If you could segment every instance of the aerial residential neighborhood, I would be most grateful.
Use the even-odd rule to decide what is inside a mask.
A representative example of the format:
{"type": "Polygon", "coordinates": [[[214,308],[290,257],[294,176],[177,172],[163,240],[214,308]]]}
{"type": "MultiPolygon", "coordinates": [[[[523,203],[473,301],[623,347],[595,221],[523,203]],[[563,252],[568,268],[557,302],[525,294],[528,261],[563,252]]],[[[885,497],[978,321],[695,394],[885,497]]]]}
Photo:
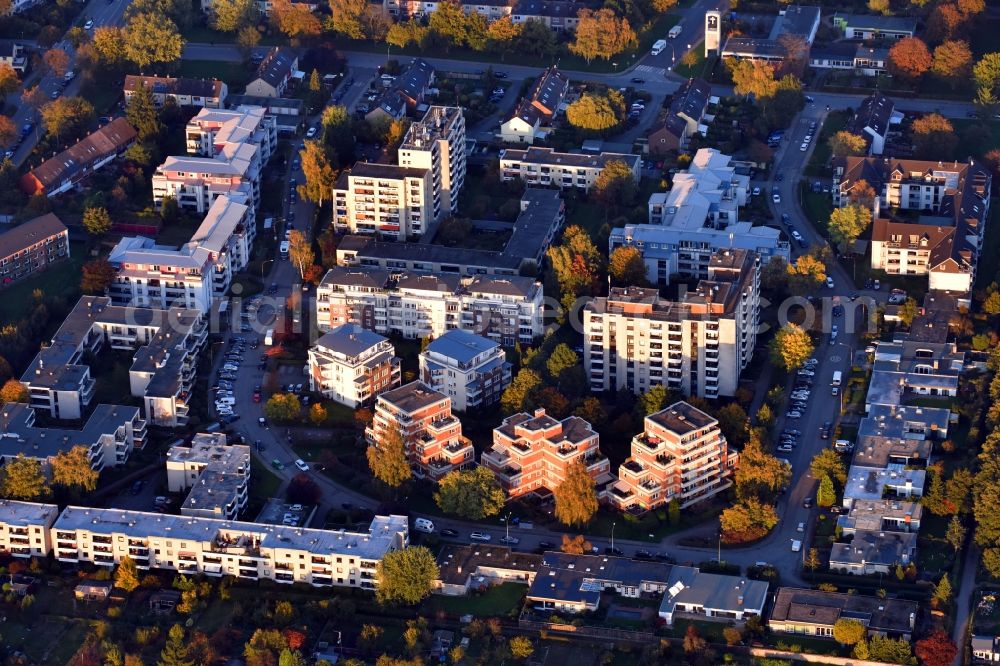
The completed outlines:
{"type": "Polygon", "coordinates": [[[0,665],[491,666],[964,665],[1000,663],[1000,214],[1000,6],[987,0],[825,0],[821,3],[657,0],[621,4],[574,0],[384,2],[269,0],[16,0],[0,10],[0,570],[0,665]]]}

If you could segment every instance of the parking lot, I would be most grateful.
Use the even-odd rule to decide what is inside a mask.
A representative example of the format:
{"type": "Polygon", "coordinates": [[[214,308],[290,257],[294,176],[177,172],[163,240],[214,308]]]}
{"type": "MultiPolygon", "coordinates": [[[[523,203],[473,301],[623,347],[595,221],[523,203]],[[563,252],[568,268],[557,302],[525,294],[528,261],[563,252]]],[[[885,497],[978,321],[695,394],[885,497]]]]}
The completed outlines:
{"type": "Polygon", "coordinates": [[[315,515],[317,506],[310,505],[291,504],[276,498],[271,498],[267,502],[254,522],[267,524],[293,526],[291,527],[307,526],[315,515]]]}

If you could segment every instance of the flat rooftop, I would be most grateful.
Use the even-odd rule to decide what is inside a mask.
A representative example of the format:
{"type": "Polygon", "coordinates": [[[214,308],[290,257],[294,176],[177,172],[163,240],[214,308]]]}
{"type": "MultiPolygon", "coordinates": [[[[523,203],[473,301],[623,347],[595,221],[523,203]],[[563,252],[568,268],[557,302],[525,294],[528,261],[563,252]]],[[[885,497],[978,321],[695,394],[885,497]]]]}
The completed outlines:
{"type": "Polygon", "coordinates": [[[78,445],[89,447],[99,441],[102,436],[113,436],[117,430],[128,423],[140,421],[140,410],[135,407],[101,404],[96,407],[80,429],[39,427],[34,422],[34,410],[26,403],[8,403],[0,407],[0,458],[14,457],[21,453],[33,458],[51,458],[78,445]]]}
{"type": "Polygon", "coordinates": [[[511,547],[480,544],[463,545],[457,544],[446,544],[441,550],[437,559],[440,574],[438,579],[447,584],[464,585],[469,576],[475,575],[479,568],[501,569],[511,571],[521,571],[532,578],[537,572],[542,562],[542,555],[515,551],[511,547]]]}
{"type": "Polygon", "coordinates": [[[378,401],[388,403],[403,413],[413,413],[448,399],[446,395],[432,389],[420,381],[414,381],[397,388],[379,394],[378,401]]]}
{"type": "Polygon", "coordinates": [[[45,525],[54,520],[58,514],[58,506],[54,504],[49,504],[0,499],[0,523],[13,527],[23,527],[45,525]]]}
{"type": "Polygon", "coordinates": [[[648,416],[646,418],[680,436],[706,428],[717,423],[715,419],[704,412],[683,401],[679,401],[664,409],[648,416]]]}

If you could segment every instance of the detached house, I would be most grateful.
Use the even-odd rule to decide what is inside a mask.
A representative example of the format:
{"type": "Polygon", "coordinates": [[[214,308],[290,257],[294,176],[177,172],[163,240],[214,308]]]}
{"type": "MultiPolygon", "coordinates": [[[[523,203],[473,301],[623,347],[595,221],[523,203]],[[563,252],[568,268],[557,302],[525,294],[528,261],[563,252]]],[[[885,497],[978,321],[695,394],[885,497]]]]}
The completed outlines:
{"type": "Polygon", "coordinates": [[[552,121],[556,116],[569,88],[569,78],[555,67],[551,66],[541,74],[528,95],[519,102],[512,113],[501,125],[501,140],[508,143],[519,143],[532,144],[535,139],[542,138],[548,131],[552,121]]]}
{"type": "Polygon", "coordinates": [[[878,156],[883,154],[887,135],[891,124],[898,124],[903,115],[894,111],[894,102],[881,92],[877,91],[864,100],[856,112],[849,128],[850,132],[864,138],[868,144],[868,155],[878,156]]]}
{"type": "Polygon", "coordinates": [[[711,94],[710,84],[702,79],[691,78],[686,81],[674,95],[669,108],[662,123],[657,125],[648,135],[648,144],[651,153],[660,154],[687,148],[691,136],[702,131],[702,121],[709,103],[716,100],[711,94]]]}
{"type": "Polygon", "coordinates": [[[294,51],[286,47],[275,47],[261,62],[254,77],[246,86],[245,94],[269,97],[283,97],[290,81],[298,71],[298,58],[294,51]]]}

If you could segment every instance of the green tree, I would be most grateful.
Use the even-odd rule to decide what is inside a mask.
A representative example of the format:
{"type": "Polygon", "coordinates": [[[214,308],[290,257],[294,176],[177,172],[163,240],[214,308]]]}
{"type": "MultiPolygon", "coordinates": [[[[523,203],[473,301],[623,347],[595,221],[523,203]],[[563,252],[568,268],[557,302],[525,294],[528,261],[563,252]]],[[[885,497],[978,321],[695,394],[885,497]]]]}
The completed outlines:
{"type": "Polygon", "coordinates": [[[123,32],[123,49],[125,58],[135,64],[142,70],[154,64],[171,64],[180,60],[185,41],[181,36],[175,23],[168,18],[147,13],[133,15],[126,25],[123,32]]]}
{"type": "Polygon", "coordinates": [[[1000,94],[1000,52],[993,52],[981,56],[977,61],[973,67],[973,76],[978,88],[988,90],[995,94],[1000,94]]]}
{"type": "Polygon", "coordinates": [[[317,427],[321,426],[326,422],[328,415],[326,408],[319,402],[312,404],[309,410],[309,419],[312,424],[317,427]]]}
{"type": "Polygon", "coordinates": [[[254,0],[212,0],[210,12],[211,19],[210,24],[214,29],[222,32],[235,33],[251,25],[256,17],[257,10],[254,0]]]}
{"type": "Polygon", "coordinates": [[[362,17],[368,7],[368,0],[329,0],[331,16],[327,21],[327,28],[350,39],[359,40],[365,38],[365,32],[362,25],[362,17]]]}
{"type": "Polygon", "coordinates": [[[47,133],[54,136],[60,141],[72,141],[87,134],[95,119],[94,108],[88,101],[79,97],[61,97],[42,106],[40,111],[47,133]]]}
{"type": "Polygon", "coordinates": [[[569,51],[582,57],[589,63],[595,58],[610,59],[637,43],[638,39],[636,34],[627,18],[616,15],[609,7],[596,10],[583,9],[578,12],[578,19],[573,41],[569,46],[569,51]]]}
{"type": "Polygon", "coordinates": [[[668,512],[668,520],[670,525],[675,526],[680,524],[681,518],[681,505],[678,498],[674,497],[670,501],[667,506],[668,512]]]}
{"type": "Polygon", "coordinates": [[[564,231],[562,240],[558,245],[554,245],[549,248],[547,255],[559,286],[560,292],[564,295],[578,296],[592,294],[597,289],[598,278],[603,265],[603,257],[585,230],[579,226],[571,225],[564,231]]]}
{"type": "Polygon", "coordinates": [[[868,643],[869,660],[875,661],[913,666],[915,662],[909,642],[901,638],[897,640],[875,634],[868,643]]]}
{"type": "Polygon", "coordinates": [[[960,549],[965,539],[967,531],[960,518],[956,515],[950,520],[946,534],[946,540],[953,548],[957,553],[960,549]]]}
{"type": "Polygon", "coordinates": [[[151,91],[144,84],[140,83],[131,96],[126,106],[126,117],[131,125],[136,131],[139,140],[144,141],[158,136],[162,128],[159,115],[151,91]]]}
{"type": "Polygon", "coordinates": [[[572,126],[582,129],[593,131],[601,131],[610,129],[619,125],[624,118],[625,112],[624,97],[616,90],[609,90],[604,93],[585,93],[566,108],[566,119],[572,126]]]}
{"type": "Polygon", "coordinates": [[[253,50],[259,43],[261,39],[261,34],[257,27],[251,25],[247,25],[238,31],[236,37],[236,44],[244,60],[249,60],[253,50]]]}
{"type": "Polygon", "coordinates": [[[822,449],[822,450],[814,456],[811,462],[810,467],[812,474],[815,478],[821,479],[824,475],[837,482],[838,486],[842,486],[846,483],[847,477],[847,470],[841,457],[837,452],[830,448],[822,449]]]}
{"type": "Polygon", "coordinates": [[[578,366],[580,359],[578,355],[565,343],[560,343],[553,349],[546,362],[546,368],[550,377],[554,380],[558,380],[562,373],[571,368],[578,366]]]}
{"type": "Polygon", "coordinates": [[[138,571],[135,561],[127,555],[121,558],[115,574],[115,586],[124,590],[125,592],[130,593],[139,587],[140,583],[138,571]]]}
{"type": "Polygon", "coordinates": [[[849,250],[857,239],[872,222],[872,213],[868,208],[855,204],[846,206],[834,209],[831,214],[828,227],[831,239],[840,246],[841,250],[845,252],[849,250]]]}
{"type": "Polygon", "coordinates": [[[78,488],[86,492],[91,492],[96,489],[99,475],[92,467],[88,455],[88,449],[82,445],[75,445],[67,451],[61,451],[51,459],[52,483],[68,488],[78,488]]]}
{"type": "Polygon", "coordinates": [[[404,48],[410,44],[414,44],[419,45],[423,43],[427,36],[429,29],[417,21],[412,19],[405,22],[395,23],[389,27],[385,41],[389,44],[396,46],[399,48],[404,48]]]}
{"type": "Polygon", "coordinates": [[[736,544],[756,540],[767,534],[778,523],[778,517],[773,505],[762,502],[755,498],[747,498],[724,510],[720,516],[721,537],[725,543],[736,544]]]}
{"type": "Polygon", "coordinates": [[[534,652],[534,647],[531,640],[527,637],[522,635],[512,636],[508,643],[511,654],[515,659],[525,660],[531,657],[534,652]]]}
{"type": "Polygon", "coordinates": [[[954,131],[952,123],[945,117],[936,113],[930,113],[914,120],[911,126],[916,152],[919,158],[928,159],[952,156],[958,144],[958,138],[954,131]]]}
{"type": "Polygon", "coordinates": [[[786,268],[789,289],[793,294],[801,296],[812,294],[821,287],[827,276],[824,262],[811,254],[803,254],[793,263],[789,263],[786,268]]]}
{"type": "Polygon", "coordinates": [[[833,506],[836,502],[836,492],[834,488],[833,483],[829,476],[823,475],[820,479],[819,490],[818,488],[816,499],[818,506],[823,507],[828,507],[833,506]]]}
{"type": "Polygon", "coordinates": [[[400,550],[388,551],[379,562],[376,569],[376,577],[378,584],[376,590],[376,598],[381,604],[396,603],[408,605],[416,605],[430,594],[433,581],[438,578],[439,572],[434,556],[427,548],[420,546],[411,546],[400,550]]]}
{"type": "Polygon", "coordinates": [[[101,236],[107,233],[112,228],[112,220],[106,208],[98,206],[85,208],[82,219],[82,224],[87,232],[91,235],[96,236],[101,236]]]}
{"type": "Polygon", "coordinates": [[[278,660],[278,666],[307,666],[307,661],[303,655],[297,650],[291,650],[288,648],[284,648],[280,653],[278,660]]]}
{"type": "Polygon", "coordinates": [[[737,403],[733,402],[723,407],[717,411],[716,416],[719,426],[729,443],[738,447],[742,447],[747,442],[748,436],[748,417],[744,409],[737,403]]]}
{"type": "Polygon", "coordinates": [[[298,230],[292,229],[289,235],[289,248],[288,252],[289,258],[292,263],[299,271],[300,277],[304,278],[307,271],[315,262],[315,254],[312,247],[312,244],[303,232],[298,230]]]}
{"type": "Polygon", "coordinates": [[[0,93],[5,97],[9,94],[15,92],[20,86],[20,80],[16,71],[12,66],[6,63],[0,63],[0,93]]]}
{"type": "Polygon", "coordinates": [[[47,489],[39,460],[26,457],[22,452],[15,457],[7,461],[3,468],[3,475],[1,489],[4,497],[10,499],[33,501],[47,494],[47,489]]]}
{"type": "Polygon", "coordinates": [[[831,151],[834,156],[857,156],[864,155],[867,150],[867,143],[863,137],[844,130],[835,133],[828,141],[831,151]]]}
{"type": "Polygon", "coordinates": [[[468,20],[460,4],[453,0],[446,0],[438,3],[437,8],[431,15],[428,24],[430,31],[444,39],[444,47],[446,52],[452,45],[461,46],[467,43],[468,35],[468,20]]]}
{"type": "Polygon", "coordinates": [[[636,182],[635,175],[626,163],[617,159],[607,162],[595,181],[594,188],[594,197],[607,208],[616,209],[621,206],[631,206],[634,202],[636,191],[636,182]]]}
{"type": "Polygon", "coordinates": [[[303,148],[300,152],[301,165],[305,182],[298,186],[298,192],[301,197],[320,206],[331,196],[333,186],[336,180],[336,173],[330,163],[327,153],[319,141],[306,141],[303,148]]]}
{"type": "Polygon", "coordinates": [[[632,246],[620,246],[611,253],[608,268],[612,281],[617,286],[644,286],[648,283],[646,279],[646,267],[640,250],[632,246]]]}
{"type": "Polygon", "coordinates": [[[913,321],[919,312],[919,306],[913,298],[907,298],[905,302],[900,305],[898,312],[899,320],[908,328],[910,327],[913,321]]]}
{"type": "Polygon", "coordinates": [[[496,477],[491,470],[481,465],[469,471],[454,470],[445,475],[438,483],[438,488],[434,494],[435,501],[442,510],[472,520],[480,520],[500,513],[506,501],[506,496],[496,477]]]}
{"type": "Polygon", "coordinates": [[[366,455],[369,466],[374,476],[391,488],[397,488],[405,482],[412,478],[412,472],[406,456],[405,445],[402,434],[398,427],[392,426],[382,432],[380,440],[367,448],[366,455]]]}
{"type": "Polygon", "coordinates": [[[513,22],[510,16],[504,16],[490,22],[486,30],[487,45],[490,50],[501,53],[501,61],[504,55],[511,50],[513,41],[521,34],[521,24],[513,22]]]}
{"type": "Polygon", "coordinates": [[[787,322],[773,337],[770,346],[770,355],[773,363],[783,369],[788,370],[795,370],[802,367],[806,360],[811,357],[814,350],[814,345],[808,333],[796,324],[787,322]]]}
{"type": "Polygon", "coordinates": [[[264,405],[264,415],[270,420],[287,423],[295,421],[299,419],[301,414],[301,404],[298,397],[294,394],[290,393],[274,393],[264,405]]]}
{"type": "Polygon", "coordinates": [[[665,386],[661,385],[657,385],[652,387],[647,391],[639,396],[636,406],[640,413],[640,417],[645,417],[660,411],[667,407],[670,397],[665,386]]]}
{"type": "Polygon", "coordinates": [[[867,629],[860,621],[851,619],[840,619],[835,622],[833,629],[833,636],[837,642],[843,645],[852,646],[866,639],[867,633],[867,629]]]}
{"type": "Polygon", "coordinates": [[[557,42],[553,32],[546,24],[536,18],[530,18],[523,23],[519,34],[514,41],[514,51],[541,58],[551,58],[558,50],[557,42]]]}
{"type": "Polygon", "coordinates": [[[968,42],[960,40],[947,40],[934,49],[931,71],[950,85],[953,89],[957,88],[967,82],[972,72],[973,56],[968,42]]]}
{"type": "Polygon", "coordinates": [[[946,572],[941,578],[935,587],[933,595],[933,600],[941,606],[947,606],[951,601],[953,593],[952,588],[948,574],[946,572]]]}
{"type": "Polygon", "coordinates": [[[809,571],[814,572],[820,568],[821,562],[817,548],[810,548],[804,562],[804,565],[809,571]]]}
{"type": "Polygon", "coordinates": [[[570,526],[581,526],[586,525],[597,511],[598,507],[598,501],[595,483],[584,465],[579,459],[566,466],[565,476],[554,492],[555,506],[554,512],[557,519],[564,524],[570,526]]]}
{"type": "Polygon", "coordinates": [[[541,377],[534,371],[528,368],[521,368],[511,383],[504,391],[501,397],[501,406],[503,413],[508,415],[529,409],[531,393],[541,386],[542,382],[541,377]]]}
{"type": "Polygon", "coordinates": [[[331,105],[324,108],[321,119],[321,124],[323,132],[323,143],[325,144],[328,161],[332,164],[336,162],[343,164],[345,160],[350,160],[354,157],[356,140],[350,115],[346,107],[339,105],[331,105]]]}
{"type": "Polygon", "coordinates": [[[108,69],[115,69],[121,66],[126,58],[126,52],[124,46],[124,32],[122,28],[115,26],[102,26],[96,28],[93,33],[92,44],[100,65],[108,69]]]}
{"type": "Polygon", "coordinates": [[[982,311],[991,316],[995,316],[1000,315],[1000,290],[998,290],[996,283],[993,283],[989,286],[987,295],[982,305],[982,311]]]}
{"type": "Polygon", "coordinates": [[[194,662],[189,659],[187,643],[185,639],[185,632],[183,627],[179,624],[174,624],[170,629],[168,633],[168,638],[164,648],[161,652],[158,666],[194,666],[194,662]]]}
{"type": "Polygon", "coordinates": [[[82,293],[90,295],[104,295],[117,276],[117,272],[105,258],[97,258],[84,263],[81,270],[81,279],[80,286],[82,293]]]}
{"type": "Polygon", "coordinates": [[[740,464],[736,469],[734,478],[737,496],[741,499],[752,497],[763,500],[773,499],[781,488],[785,487],[791,478],[791,469],[787,464],[780,461],[774,456],[765,452],[758,437],[752,435],[740,453],[740,464]]]}

